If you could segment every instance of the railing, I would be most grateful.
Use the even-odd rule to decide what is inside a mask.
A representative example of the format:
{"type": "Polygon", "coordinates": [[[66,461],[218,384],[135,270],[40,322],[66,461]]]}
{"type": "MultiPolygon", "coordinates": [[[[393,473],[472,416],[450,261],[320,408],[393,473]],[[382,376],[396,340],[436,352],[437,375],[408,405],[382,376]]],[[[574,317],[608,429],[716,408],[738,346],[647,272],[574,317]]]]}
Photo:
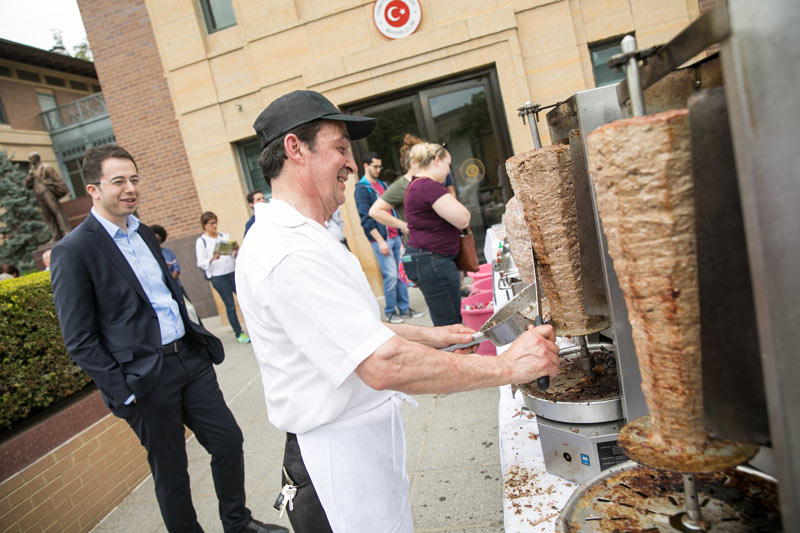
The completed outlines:
{"type": "Polygon", "coordinates": [[[102,93],[96,93],[91,95],[40,113],[39,115],[42,125],[47,131],[51,132],[95,118],[103,115],[107,115],[108,113],[102,93]]]}

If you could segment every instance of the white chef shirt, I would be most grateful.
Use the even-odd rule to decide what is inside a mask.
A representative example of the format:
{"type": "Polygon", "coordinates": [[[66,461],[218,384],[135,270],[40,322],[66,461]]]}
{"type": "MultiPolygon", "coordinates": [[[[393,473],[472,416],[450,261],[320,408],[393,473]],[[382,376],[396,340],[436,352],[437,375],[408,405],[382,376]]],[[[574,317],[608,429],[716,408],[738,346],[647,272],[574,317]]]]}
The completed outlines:
{"type": "Polygon", "coordinates": [[[398,393],[394,391],[376,391],[364,383],[353,371],[359,364],[395,334],[381,322],[380,309],[357,259],[319,223],[306,217],[283,201],[274,199],[269,203],[255,204],[256,221],[247,234],[237,257],[236,278],[238,300],[245,317],[253,348],[260,367],[269,419],[272,424],[285,431],[300,434],[330,423],[365,413],[379,406],[398,393]]]}

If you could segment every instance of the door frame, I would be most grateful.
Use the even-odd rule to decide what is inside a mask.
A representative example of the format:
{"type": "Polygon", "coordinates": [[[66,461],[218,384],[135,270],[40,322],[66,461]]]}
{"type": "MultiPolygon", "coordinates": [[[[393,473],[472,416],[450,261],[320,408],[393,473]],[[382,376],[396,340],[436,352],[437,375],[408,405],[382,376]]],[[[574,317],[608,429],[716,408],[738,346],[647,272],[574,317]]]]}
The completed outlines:
{"type": "MultiPolygon", "coordinates": [[[[492,64],[444,78],[440,78],[360,101],[341,106],[344,113],[362,116],[369,116],[366,110],[379,111],[396,105],[400,100],[410,100],[423,119],[420,130],[423,137],[436,133],[428,107],[422,104],[423,93],[428,93],[425,98],[454,91],[454,87],[462,87],[476,86],[475,82],[482,82],[487,96],[487,104],[500,149],[506,159],[514,155],[501,91],[495,65],[492,64]]],[[[361,139],[353,142],[354,157],[358,163],[367,151],[366,139],[361,139]]],[[[438,143],[441,139],[432,137],[424,140],[438,143]]],[[[359,176],[361,171],[359,163],[359,176]]]]}

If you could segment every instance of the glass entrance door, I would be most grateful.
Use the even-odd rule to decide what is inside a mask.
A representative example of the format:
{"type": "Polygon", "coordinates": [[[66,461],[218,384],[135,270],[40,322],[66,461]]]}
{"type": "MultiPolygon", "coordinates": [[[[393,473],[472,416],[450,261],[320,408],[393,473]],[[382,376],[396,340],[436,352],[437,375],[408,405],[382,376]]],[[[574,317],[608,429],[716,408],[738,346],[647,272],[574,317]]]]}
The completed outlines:
{"type": "Polygon", "coordinates": [[[476,81],[472,80],[448,86],[427,90],[420,93],[426,122],[432,138],[445,145],[451,156],[451,166],[456,185],[457,198],[471,211],[470,225],[475,237],[476,248],[482,252],[486,229],[500,222],[505,206],[501,187],[498,182],[498,166],[506,159],[496,135],[495,123],[488,102],[490,92],[487,79],[476,81]]]}
{"type": "Polygon", "coordinates": [[[486,229],[500,222],[509,193],[503,191],[504,172],[502,165],[511,154],[506,124],[492,70],[438,83],[411,93],[386,99],[382,102],[347,111],[353,113],[377,118],[376,130],[369,137],[356,143],[359,167],[361,173],[360,155],[372,150],[381,156],[384,166],[381,177],[389,183],[403,173],[399,160],[399,148],[405,133],[411,133],[429,141],[444,144],[451,155],[451,169],[456,182],[456,196],[471,212],[471,224],[480,258],[482,254],[486,229]]]}

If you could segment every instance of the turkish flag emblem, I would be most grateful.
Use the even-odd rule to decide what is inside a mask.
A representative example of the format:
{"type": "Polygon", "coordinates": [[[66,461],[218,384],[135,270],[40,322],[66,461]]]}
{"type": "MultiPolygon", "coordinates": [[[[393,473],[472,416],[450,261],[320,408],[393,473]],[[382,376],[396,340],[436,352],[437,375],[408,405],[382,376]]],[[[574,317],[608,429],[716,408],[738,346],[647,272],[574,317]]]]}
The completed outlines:
{"type": "Polygon", "coordinates": [[[407,37],[414,33],[420,25],[422,14],[422,10],[419,0],[376,0],[373,7],[373,20],[378,31],[387,38],[396,39],[407,37]]]}
{"type": "Polygon", "coordinates": [[[393,0],[387,4],[384,15],[388,24],[394,27],[401,27],[407,23],[410,16],[410,12],[409,8],[405,2],[401,0],[393,0]]]}

